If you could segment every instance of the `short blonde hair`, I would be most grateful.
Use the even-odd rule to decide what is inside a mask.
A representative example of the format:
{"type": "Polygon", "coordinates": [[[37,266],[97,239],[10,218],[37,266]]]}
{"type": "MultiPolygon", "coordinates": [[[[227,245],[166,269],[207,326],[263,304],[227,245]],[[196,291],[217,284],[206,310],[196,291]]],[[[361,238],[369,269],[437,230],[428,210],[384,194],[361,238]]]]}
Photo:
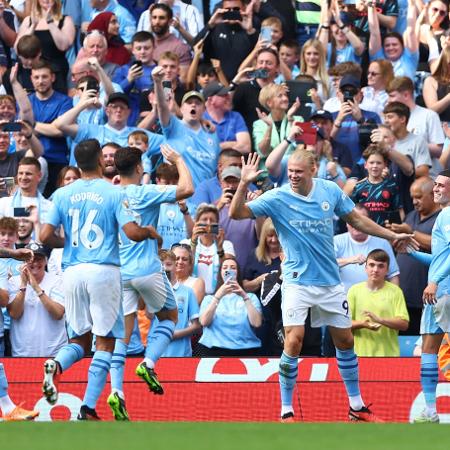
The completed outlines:
{"type": "Polygon", "coordinates": [[[286,87],[285,86],[273,83],[270,83],[262,88],[259,94],[258,100],[261,105],[267,109],[269,109],[267,102],[273,98],[281,92],[285,92],[286,91],[286,87]]]}
{"type": "Polygon", "coordinates": [[[305,149],[303,146],[298,146],[294,152],[290,155],[289,160],[290,161],[305,161],[311,166],[309,167],[317,166],[317,156],[315,152],[310,150],[305,149]]]}

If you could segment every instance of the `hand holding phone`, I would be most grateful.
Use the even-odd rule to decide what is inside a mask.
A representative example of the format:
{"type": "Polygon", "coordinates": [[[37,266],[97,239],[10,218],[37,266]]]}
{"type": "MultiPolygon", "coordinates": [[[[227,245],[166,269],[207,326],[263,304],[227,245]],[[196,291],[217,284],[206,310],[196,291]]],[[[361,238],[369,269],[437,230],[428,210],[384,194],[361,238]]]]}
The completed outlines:
{"type": "Polygon", "coordinates": [[[258,79],[256,78],[262,79],[266,79],[269,77],[268,72],[266,69],[255,69],[257,70],[248,71],[246,74],[247,77],[251,79],[258,79]]]}

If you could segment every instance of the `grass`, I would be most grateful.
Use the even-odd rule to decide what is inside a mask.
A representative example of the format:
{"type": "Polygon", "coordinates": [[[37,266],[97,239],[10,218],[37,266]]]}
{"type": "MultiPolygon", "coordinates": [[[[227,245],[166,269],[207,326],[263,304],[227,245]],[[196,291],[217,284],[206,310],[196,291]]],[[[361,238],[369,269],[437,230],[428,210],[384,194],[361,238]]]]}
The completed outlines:
{"type": "Polygon", "coordinates": [[[315,423],[284,424],[270,423],[189,423],[185,422],[171,423],[139,422],[120,423],[108,422],[56,422],[52,423],[0,423],[0,437],[1,447],[17,450],[47,450],[51,449],[72,450],[110,450],[121,449],[133,450],[141,448],[176,450],[262,450],[266,449],[277,450],[285,449],[320,450],[360,449],[365,450],[411,450],[420,449],[447,450],[449,429],[444,425],[377,424],[315,423]]]}

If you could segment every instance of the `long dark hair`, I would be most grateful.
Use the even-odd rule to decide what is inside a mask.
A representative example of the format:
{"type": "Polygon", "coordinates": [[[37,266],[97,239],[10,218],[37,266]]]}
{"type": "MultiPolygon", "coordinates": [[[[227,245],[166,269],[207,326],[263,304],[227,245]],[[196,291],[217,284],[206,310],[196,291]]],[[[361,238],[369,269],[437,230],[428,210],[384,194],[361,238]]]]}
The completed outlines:
{"type": "Polygon", "coordinates": [[[227,261],[231,260],[235,262],[237,269],[237,276],[236,280],[238,284],[242,287],[242,277],[240,268],[238,263],[235,257],[231,256],[226,258],[225,258],[220,265],[220,268],[218,272],[217,279],[216,289],[215,292],[224,284],[224,281],[221,274],[222,267],[224,262],[227,261]]]}

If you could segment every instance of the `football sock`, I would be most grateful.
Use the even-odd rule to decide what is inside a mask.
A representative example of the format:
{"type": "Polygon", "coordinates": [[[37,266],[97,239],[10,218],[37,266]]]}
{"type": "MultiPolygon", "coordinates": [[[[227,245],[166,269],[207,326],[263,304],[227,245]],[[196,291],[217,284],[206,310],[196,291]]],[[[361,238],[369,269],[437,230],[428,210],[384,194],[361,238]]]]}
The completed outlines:
{"type": "Polygon", "coordinates": [[[8,384],[3,364],[0,362],[0,408],[3,414],[4,415],[9,414],[16,406],[11,400],[8,394],[8,384]]]}
{"type": "Polygon", "coordinates": [[[97,401],[105,385],[108,374],[110,370],[111,361],[112,357],[112,353],[104,351],[96,351],[92,360],[88,373],[88,383],[83,402],[83,404],[90,408],[95,409],[97,401]]]}
{"type": "Polygon", "coordinates": [[[281,416],[289,412],[293,412],[292,400],[294,387],[295,387],[298,373],[298,357],[292,357],[283,352],[280,359],[279,366],[279,380],[281,399],[282,407],[281,412],[281,416]]]}
{"type": "Polygon", "coordinates": [[[159,322],[155,328],[149,336],[145,353],[145,361],[148,368],[153,368],[155,364],[164,352],[172,339],[175,327],[176,326],[174,322],[170,320],[164,320],[159,322]]]}
{"type": "Polygon", "coordinates": [[[118,392],[123,399],[123,384],[124,372],[125,360],[128,346],[125,342],[120,339],[116,339],[114,351],[112,356],[110,373],[111,381],[111,386],[112,392],[118,392]]]}
{"type": "Polygon", "coordinates": [[[355,410],[360,410],[364,405],[360,394],[359,383],[358,364],[358,360],[353,348],[348,350],[340,350],[336,347],[336,356],[339,372],[344,383],[349,399],[350,407],[355,410]]]}
{"type": "Polygon", "coordinates": [[[61,348],[58,352],[56,358],[55,356],[55,360],[59,365],[63,372],[64,371],[71,367],[75,363],[83,358],[84,354],[84,348],[78,344],[74,343],[69,343],[61,348]]]}
{"type": "Polygon", "coordinates": [[[427,407],[427,412],[431,413],[436,411],[436,391],[438,380],[438,365],[437,361],[438,359],[437,354],[422,353],[421,358],[421,370],[420,375],[422,390],[425,398],[425,402],[427,407]]]}

